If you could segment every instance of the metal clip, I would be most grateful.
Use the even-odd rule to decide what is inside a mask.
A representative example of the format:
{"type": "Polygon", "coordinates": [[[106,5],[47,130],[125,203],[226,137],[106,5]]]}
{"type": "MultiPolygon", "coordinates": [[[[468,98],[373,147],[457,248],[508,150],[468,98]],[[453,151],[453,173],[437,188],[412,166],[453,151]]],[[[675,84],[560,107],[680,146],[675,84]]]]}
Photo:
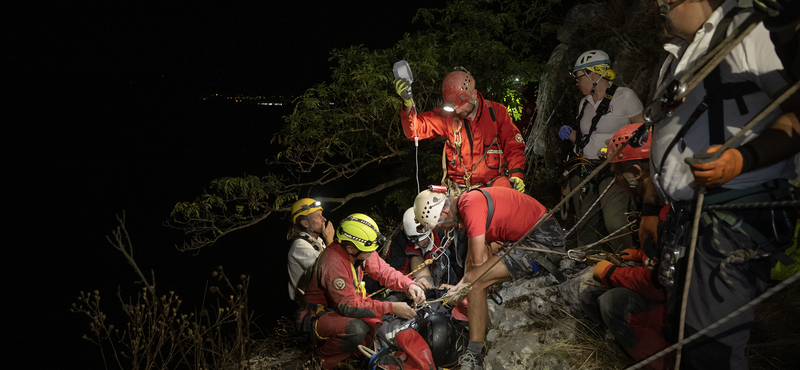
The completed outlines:
{"type": "Polygon", "coordinates": [[[584,262],[586,259],[585,254],[582,252],[574,250],[568,250],[567,253],[568,258],[572,259],[579,262],[584,262]],[[576,253],[576,256],[572,256],[572,253],[576,253]]]}

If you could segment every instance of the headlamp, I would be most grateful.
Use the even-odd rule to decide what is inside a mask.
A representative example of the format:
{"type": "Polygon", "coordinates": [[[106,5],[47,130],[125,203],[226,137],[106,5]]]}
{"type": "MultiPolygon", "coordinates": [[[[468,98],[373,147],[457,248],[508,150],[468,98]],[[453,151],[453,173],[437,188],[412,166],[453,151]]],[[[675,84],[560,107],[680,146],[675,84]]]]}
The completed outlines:
{"type": "Polygon", "coordinates": [[[445,103],[441,108],[447,112],[453,112],[455,111],[455,107],[453,103],[445,103]]]}

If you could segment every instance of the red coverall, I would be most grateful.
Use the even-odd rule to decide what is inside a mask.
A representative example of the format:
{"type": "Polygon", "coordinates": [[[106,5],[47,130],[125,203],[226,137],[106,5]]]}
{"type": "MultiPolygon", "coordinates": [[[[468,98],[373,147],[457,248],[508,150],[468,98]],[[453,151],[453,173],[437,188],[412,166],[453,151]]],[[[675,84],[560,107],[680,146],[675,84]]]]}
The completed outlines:
{"type": "MultiPolygon", "coordinates": [[[[663,338],[667,320],[666,311],[666,291],[659,283],[655,272],[644,266],[638,267],[617,267],[612,270],[612,264],[603,271],[601,282],[608,290],[590,287],[584,290],[581,297],[582,308],[593,320],[598,321],[597,310],[602,317],[602,321],[612,332],[617,340],[637,362],[645,359],[671,345],[663,338]]],[[[668,354],[646,365],[646,369],[667,369],[673,366],[674,354],[668,354]]]]}
{"type": "Polygon", "coordinates": [[[502,176],[504,169],[504,160],[507,162],[510,176],[523,178],[525,165],[524,150],[525,146],[523,138],[516,126],[512,122],[505,106],[499,103],[484,99],[482,94],[478,93],[478,111],[474,122],[452,115],[443,115],[441,108],[436,108],[432,111],[416,114],[416,127],[414,127],[414,112],[410,115],[401,109],[401,122],[406,136],[413,141],[415,134],[421,139],[443,136],[447,138],[446,146],[447,170],[451,180],[464,185],[465,167],[471,185],[485,184],[491,180],[491,186],[500,186],[511,187],[507,178],[502,176]],[[494,123],[488,107],[493,107],[496,118],[494,123]],[[496,143],[492,145],[496,137],[496,143]]]}
{"type": "Polygon", "coordinates": [[[372,340],[375,324],[381,322],[381,316],[393,313],[391,302],[385,302],[364,298],[366,294],[362,284],[363,275],[365,271],[384,286],[396,291],[406,291],[410,285],[415,283],[400,272],[394,269],[378,256],[374,255],[364,262],[362,266],[354,267],[350,262],[348,254],[338,242],[332,244],[321,253],[317,268],[312,277],[305,295],[306,302],[310,304],[320,304],[333,311],[322,314],[316,321],[315,328],[317,338],[326,341],[317,351],[323,369],[330,369],[356,351],[359,344],[368,345],[372,340]]]}

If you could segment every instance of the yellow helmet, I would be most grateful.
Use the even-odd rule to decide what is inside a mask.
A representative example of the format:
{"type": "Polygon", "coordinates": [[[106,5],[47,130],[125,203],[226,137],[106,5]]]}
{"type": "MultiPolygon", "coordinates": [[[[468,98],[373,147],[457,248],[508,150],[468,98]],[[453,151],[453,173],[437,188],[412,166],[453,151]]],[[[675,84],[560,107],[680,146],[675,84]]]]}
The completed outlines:
{"type": "Polygon", "coordinates": [[[322,210],[321,203],[311,198],[304,198],[297,201],[293,204],[291,209],[292,215],[292,224],[296,223],[297,217],[303,215],[308,215],[318,210],[322,210]]]}
{"type": "Polygon", "coordinates": [[[363,252],[370,252],[374,251],[385,241],[385,237],[379,233],[379,229],[374,220],[365,214],[355,213],[343,219],[336,231],[336,236],[340,242],[349,241],[353,243],[357,249],[363,252]]]}

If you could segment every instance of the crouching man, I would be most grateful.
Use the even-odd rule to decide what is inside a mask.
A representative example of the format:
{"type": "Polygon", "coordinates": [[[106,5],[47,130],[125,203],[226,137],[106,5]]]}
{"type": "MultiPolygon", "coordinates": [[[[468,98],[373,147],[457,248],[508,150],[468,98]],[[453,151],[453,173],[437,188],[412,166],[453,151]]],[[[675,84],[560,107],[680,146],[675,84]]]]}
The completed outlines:
{"type": "Polygon", "coordinates": [[[307,310],[306,315],[312,315],[312,329],[317,340],[325,342],[316,350],[316,355],[322,363],[322,369],[332,369],[339,363],[357,350],[359,344],[368,345],[372,340],[375,324],[380,322],[383,315],[392,314],[404,319],[412,319],[416,312],[405,302],[382,302],[368,298],[363,281],[363,276],[365,272],[382,284],[393,290],[405,292],[409,298],[417,304],[424,302],[424,291],[400,272],[395,270],[379,257],[370,258],[375,250],[381,245],[384,238],[380,233],[377,224],[367,215],[356,213],[345,218],[336,231],[336,241],[322,252],[318,260],[305,296],[307,310]]]}
{"type": "MultiPolygon", "coordinates": [[[[669,346],[664,337],[664,330],[666,326],[666,292],[659,282],[655,272],[646,266],[635,267],[617,266],[608,261],[601,261],[596,266],[593,273],[594,279],[603,286],[589,286],[581,293],[580,300],[583,311],[591,320],[605,325],[630,356],[638,362],[669,346]]],[[[639,234],[643,245],[649,239],[653,242],[656,234],[660,206],[652,182],[649,169],[649,152],[652,134],[648,133],[649,140],[640,147],[628,146],[619,151],[620,147],[642,124],[632,124],[619,129],[610,140],[608,148],[616,183],[623,191],[643,205],[642,221],[639,234]]],[[[628,248],[620,254],[623,259],[638,262],[645,262],[645,255],[640,248],[628,248]]],[[[647,369],[666,369],[672,367],[673,354],[668,354],[648,364],[647,369]]]]}
{"type": "Polygon", "coordinates": [[[415,200],[414,209],[417,220],[430,230],[438,225],[446,230],[463,224],[468,237],[468,252],[466,260],[466,272],[461,282],[445,295],[458,302],[457,293],[468,284],[473,284],[467,296],[470,342],[460,361],[462,370],[483,370],[482,346],[486,329],[488,310],[486,288],[497,283],[525,278],[541,266],[554,274],[560,281],[565,278],[556,268],[557,262],[550,261],[545,255],[529,248],[558,250],[564,252],[564,231],[554,219],[548,220],[523,241],[524,248],[517,247],[499,263],[495,264],[506,252],[501,248],[499,252],[487,249],[487,242],[505,243],[518,241],[529,231],[546,212],[546,208],[532,197],[510,188],[500,187],[490,187],[467,192],[458,197],[451,196],[426,190],[420,193],[415,200]]]}

